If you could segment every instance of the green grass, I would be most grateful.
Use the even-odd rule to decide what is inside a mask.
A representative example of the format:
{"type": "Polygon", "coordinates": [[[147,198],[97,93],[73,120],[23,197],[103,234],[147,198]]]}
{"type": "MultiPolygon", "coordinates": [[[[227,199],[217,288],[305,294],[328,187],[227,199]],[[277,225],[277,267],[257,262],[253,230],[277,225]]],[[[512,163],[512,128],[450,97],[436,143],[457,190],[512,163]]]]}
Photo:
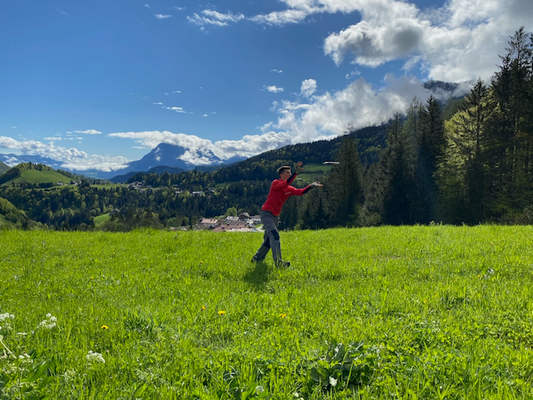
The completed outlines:
{"type": "Polygon", "coordinates": [[[310,183],[314,181],[324,181],[325,177],[332,167],[331,165],[313,164],[304,164],[304,171],[297,176],[305,183],[310,183]]]}
{"type": "Polygon", "coordinates": [[[107,214],[103,214],[98,216],[94,218],[94,222],[96,226],[103,224],[105,222],[110,219],[110,216],[108,212],[107,214]]]}
{"type": "Polygon", "coordinates": [[[4,227],[13,226],[15,225],[11,222],[5,219],[4,215],[1,215],[0,213],[0,228],[4,227]]]}
{"type": "Polygon", "coordinates": [[[532,227],[432,227],[343,229],[281,233],[284,257],[293,263],[287,269],[275,269],[271,260],[254,266],[249,260],[261,242],[261,234],[237,233],[137,231],[127,234],[0,231],[0,314],[4,314],[0,336],[0,398],[27,398],[47,395],[53,399],[239,399],[260,398],[283,399],[527,399],[533,397],[533,294],[532,227]]]}
{"type": "Polygon", "coordinates": [[[14,183],[29,182],[36,183],[56,183],[60,182],[66,184],[70,183],[71,179],[60,173],[55,171],[40,171],[32,169],[22,172],[21,176],[8,182],[3,185],[14,183]]]}

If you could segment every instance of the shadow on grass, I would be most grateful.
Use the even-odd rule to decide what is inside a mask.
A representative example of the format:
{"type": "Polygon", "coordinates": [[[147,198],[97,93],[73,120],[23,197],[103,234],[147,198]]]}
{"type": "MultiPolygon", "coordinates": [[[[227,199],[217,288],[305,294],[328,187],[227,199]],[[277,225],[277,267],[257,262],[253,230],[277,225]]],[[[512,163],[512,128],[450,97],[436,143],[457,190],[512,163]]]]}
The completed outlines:
{"type": "Polygon", "coordinates": [[[268,269],[268,265],[264,262],[254,262],[254,268],[247,271],[243,278],[247,282],[253,286],[257,290],[264,290],[269,279],[268,269]]]}

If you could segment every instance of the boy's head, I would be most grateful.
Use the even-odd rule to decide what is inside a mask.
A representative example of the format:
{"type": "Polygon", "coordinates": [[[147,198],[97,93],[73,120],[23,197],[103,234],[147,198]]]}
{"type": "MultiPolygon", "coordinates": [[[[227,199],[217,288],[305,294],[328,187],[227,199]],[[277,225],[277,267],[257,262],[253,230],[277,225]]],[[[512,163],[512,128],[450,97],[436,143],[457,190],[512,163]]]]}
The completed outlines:
{"type": "Polygon", "coordinates": [[[280,177],[280,179],[285,180],[287,180],[291,175],[291,167],[289,166],[283,166],[279,168],[278,169],[278,173],[280,177]]]}

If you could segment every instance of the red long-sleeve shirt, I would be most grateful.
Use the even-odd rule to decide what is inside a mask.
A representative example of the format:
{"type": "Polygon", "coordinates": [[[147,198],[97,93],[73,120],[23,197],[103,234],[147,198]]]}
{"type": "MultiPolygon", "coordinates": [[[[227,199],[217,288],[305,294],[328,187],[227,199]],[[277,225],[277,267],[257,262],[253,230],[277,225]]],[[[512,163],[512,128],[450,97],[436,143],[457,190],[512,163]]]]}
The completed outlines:
{"type": "Polygon", "coordinates": [[[261,210],[270,211],[274,216],[279,216],[283,205],[289,197],[294,195],[299,196],[304,194],[311,189],[310,185],[304,188],[300,189],[290,186],[290,184],[295,178],[297,174],[293,173],[286,181],[279,179],[273,180],[267,199],[263,205],[261,210]]]}

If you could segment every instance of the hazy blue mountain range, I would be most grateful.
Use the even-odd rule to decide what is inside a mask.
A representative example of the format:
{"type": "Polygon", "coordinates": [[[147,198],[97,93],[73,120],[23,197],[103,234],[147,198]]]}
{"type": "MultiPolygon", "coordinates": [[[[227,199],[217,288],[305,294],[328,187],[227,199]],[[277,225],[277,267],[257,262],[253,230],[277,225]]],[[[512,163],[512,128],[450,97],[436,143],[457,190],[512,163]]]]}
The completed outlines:
{"type": "Polygon", "coordinates": [[[117,171],[109,172],[104,172],[97,170],[78,171],[62,167],[62,162],[46,157],[30,155],[0,154],[0,162],[5,165],[4,162],[12,165],[27,162],[47,165],[55,169],[60,169],[86,176],[96,178],[109,179],[120,176],[116,181],[124,181],[136,173],[149,171],[159,173],[167,171],[171,173],[176,173],[197,168],[203,170],[210,170],[222,165],[244,160],[246,157],[233,157],[227,160],[222,160],[209,151],[203,151],[199,156],[210,161],[211,165],[197,165],[181,160],[180,157],[189,149],[176,145],[161,143],[141,159],[136,161],[130,162],[126,168],[117,171]]]}

